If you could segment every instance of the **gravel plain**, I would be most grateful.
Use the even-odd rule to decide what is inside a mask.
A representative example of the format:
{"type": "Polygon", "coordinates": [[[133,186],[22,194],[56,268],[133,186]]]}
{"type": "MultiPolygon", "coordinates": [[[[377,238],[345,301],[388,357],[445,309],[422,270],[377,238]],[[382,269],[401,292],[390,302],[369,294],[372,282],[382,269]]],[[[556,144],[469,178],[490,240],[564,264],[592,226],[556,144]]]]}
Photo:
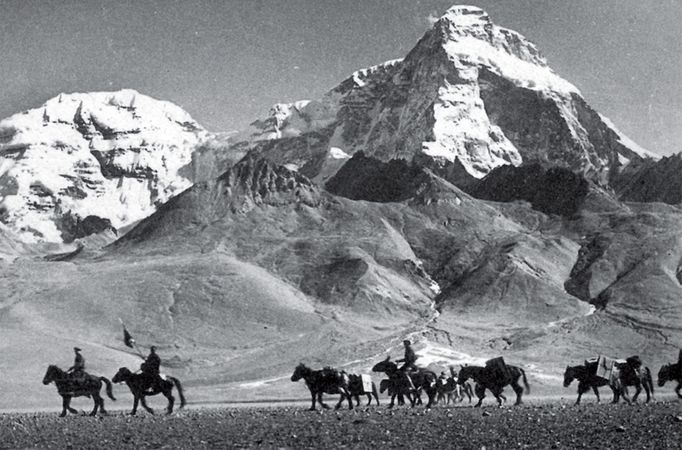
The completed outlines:
{"type": "Polygon", "coordinates": [[[577,407],[561,403],[499,408],[492,406],[476,409],[471,407],[401,408],[390,410],[384,406],[346,410],[307,411],[302,406],[198,409],[187,409],[169,416],[140,413],[135,418],[118,411],[108,416],[93,417],[78,415],[59,418],[57,413],[16,413],[0,415],[0,448],[71,448],[75,449],[102,448],[183,448],[433,448],[486,449],[535,448],[540,449],[560,448],[643,449],[682,448],[682,402],[660,402],[646,405],[599,405],[590,403],[577,407]]]}

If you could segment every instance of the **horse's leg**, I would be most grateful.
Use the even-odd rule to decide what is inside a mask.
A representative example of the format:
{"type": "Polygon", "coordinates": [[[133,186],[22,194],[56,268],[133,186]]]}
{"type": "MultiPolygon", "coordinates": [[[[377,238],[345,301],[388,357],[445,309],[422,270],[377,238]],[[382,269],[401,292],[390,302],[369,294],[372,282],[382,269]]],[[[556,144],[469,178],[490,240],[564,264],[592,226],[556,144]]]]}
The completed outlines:
{"type": "Polygon", "coordinates": [[[391,396],[391,400],[389,405],[388,407],[389,409],[394,407],[394,402],[396,397],[396,393],[393,393],[391,396]]]}
{"type": "MultiPolygon", "coordinates": [[[[578,388],[577,390],[578,396],[576,400],[575,405],[579,405],[581,401],[582,396],[589,388],[584,384],[580,382],[578,384],[578,388]]],[[[594,388],[596,394],[596,388],[594,388]]]]}
{"type": "Polygon", "coordinates": [[[379,398],[378,396],[378,392],[375,384],[373,382],[372,384],[372,394],[374,397],[377,406],[380,406],[379,398]]]}
{"type": "Polygon", "coordinates": [[[644,380],[643,385],[647,398],[646,403],[649,403],[651,399],[652,394],[650,391],[649,385],[647,381],[645,381],[644,380]]]}
{"type": "Polygon", "coordinates": [[[473,406],[476,407],[480,407],[485,396],[485,388],[477,385],[475,389],[475,393],[479,400],[477,404],[473,406]]]}
{"type": "Polygon", "coordinates": [[[635,385],[635,389],[636,389],[635,393],[632,398],[632,402],[636,402],[638,397],[640,394],[642,390],[642,386],[640,381],[638,380],[636,384],[635,385]]]}
{"type": "Polygon", "coordinates": [[[71,395],[70,397],[69,395],[66,403],[67,409],[70,413],[74,414],[78,414],[78,410],[75,409],[70,406],[70,403],[72,399],[71,395]]]}
{"type": "Polygon", "coordinates": [[[622,387],[615,387],[611,385],[610,384],[610,388],[612,389],[613,394],[613,398],[611,403],[615,404],[618,403],[620,398],[622,387]]]}
{"type": "Polygon", "coordinates": [[[130,414],[134,416],[136,414],[139,402],[139,396],[135,394],[134,395],[134,399],[133,408],[130,414]]]}
{"type": "Polygon", "coordinates": [[[311,389],[312,404],[309,410],[314,411],[316,410],[316,393],[314,393],[311,389]]]}
{"type": "Polygon", "coordinates": [[[434,389],[428,388],[427,387],[426,392],[429,400],[426,406],[426,408],[430,408],[434,406],[435,402],[436,393],[434,389]]]}
{"type": "MultiPolygon", "coordinates": [[[[597,386],[593,386],[592,388],[595,395],[597,399],[597,403],[600,403],[600,396],[599,391],[597,386]]],[[[588,387],[587,389],[589,389],[588,387]]]]}
{"type": "MultiPolygon", "coordinates": [[[[367,406],[371,405],[372,401],[372,394],[370,393],[366,393],[366,394],[368,401],[366,405],[367,406]]],[[[359,402],[358,400],[358,404],[359,406],[359,402]]]]}
{"type": "Polygon", "coordinates": [[[62,398],[62,403],[63,409],[60,415],[60,417],[65,417],[67,414],[67,410],[69,409],[69,405],[70,397],[63,395],[62,398]]]}
{"type": "Polygon", "coordinates": [[[622,385],[620,390],[620,394],[624,400],[627,404],[631,404],[631,400],[626,385],[622,385]]]}
{"type": "Polygon", "coordinates": [[[330,409],[330,408],[327,404],[323,402],[323,392],[319,392],[318,395],[318,403],[325,409],[330,409]]]}
{"type": "Polygon", "coordinates": [[[108,415],[108,413],[105,408],[105,404],[104,399],[100,394],[100,409],[99,407],[100,414],[104,415],[108,415]]]}
{"type": "MultiPolygon", "coordinates": [[[[342,392],[340,392],[340,397],[335,407],[335,410],[338,410],[340,407],[344,399],[344,393],[342,392]]],[[[349,394],[348,399],[351,410],[352,408],[352,400],[349,394]]]]}
{"type": "Polygon", "coordinates": [[[96,393],[93,393],[92,397],[94,404],[93,410],[91,411],[90,416],[94,416],[96,415],[99,408],[100,403],[102,402],[102,398],[100,397],[99,393],[95,392],[96,393]]]}
{"type": "Polygon", "coordinates": [[[171,389],[165,392],[163,392],[163,395],[167,398],[168,402],[168,405],[166,409],[167,414],[171,414],[173,412],[174,404],[175,400],[173,395],[172,394],[172,387],[171,389]]]}
{"type": "Polygon", "coordinates": [[[517,397],[516,400],[515,405],[519,405],[523,403],[522,398],[522,397],[524,390],[518,383],[514,383],[513,385],[512,383],[512,388],[515,392],[517,397]]]}
{"type": "Polygon", "coordinates": [[[146,400],[144,395],[143,394],[140,398],[140,401],[143,407],[148,412],[153,415],[155,414],[153,409],[147,405],[146,400]]]}

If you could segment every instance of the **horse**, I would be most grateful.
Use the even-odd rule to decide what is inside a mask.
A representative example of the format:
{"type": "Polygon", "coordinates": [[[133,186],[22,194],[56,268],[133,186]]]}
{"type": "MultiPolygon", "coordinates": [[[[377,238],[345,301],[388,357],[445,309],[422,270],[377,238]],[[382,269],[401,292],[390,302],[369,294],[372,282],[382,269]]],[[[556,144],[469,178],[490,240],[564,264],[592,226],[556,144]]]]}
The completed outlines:
{"type": "Polygon", "coordinates": [[[642,361],[636,356],[626,358],[626,363],[614,363],[618,370],[618,376],[620,383],[620,391],[624,400],[629,404],[631,402],[627,393],[627,386],[635,386],[636,392],[632,398],[632,402],[636,402],[638,397],[641,392],[643,387],[647,396],[647,403],[653,398],[654,392],[654,388],[651,373],[648,367],[642,366],[642,361]]]}
{"type": "Polygon", "coordinates": [[[113,395],[111,382],[107,378],[95,376],[85,373],[83,377],[74,377],[61,369],[55,365],[49,365],[42,381],[45,386],[54,381],[57,388],[58,392],[62,397],[62,410],[60,417],[65,417],[68,411],[75,414],[78,411],[70,407],[72,397],[86,396],[92,398],[94,402],[94,407],[90,415],[93,416],[97,414],[98,410],[103,414],[107,414],[104,404],[104,399],[100,396],[100,392],[103,381],[106,385],[106,392],[110,399],[117,400],[113,395]]]}
{"type": "Polygon", "coordinates": [[[410,399],[413,407],[416,400],[421,401],[420,395],[422,390],[426,392],[429,400],[425,408],[431,408],[435,402],[436,398],[436,383],[437,377],[434,372],[423,368],[409,373],[414,389],[410,385],[405,376],[405,372],[399,369],[396,363],[390,360],[390,356],[384,360],[376,364],[371,370],[375,372],[382,372],[386,374],[392,382],[394,389],[389,407],[393,407],[396,395],[401,394],[414,394],[410,399]]]}
{"type": "Polygon", "coordinates": [[[609,385],[613,392],[613,398],[612,403],[617,403],[620,395],[621,388],[619,384],[602,377],[596,376],[597,364],[595,361],[594,363],[576,366],[567,366],[564,375],[564,387],[569,387],[574,379],[578,379],[578,396],[575,405],[579,405],[581,400],[582,395],[592,389],[596,397],[599,404],[601,397],[597,388],[609,385]]]}
{"type": "Polygon", "coordinates": [[[485,396],[485,389],[491,390],[497,401],[500,407],[504,397],[502,393],[504,386],[511,385],[517,397],[515,405],[522,405],[522,396],[525,390],[519,384],[519,379],[522,378],[526,392],[530,394],[530,387],[527,381],[525,371],[517,366],[507,365],[508,370],[510,375],[509,379],[501,379],[491,367],[473,366],[464,366],[460,371],[457,378],[459,384],[464,384],[468,379],[472,379],[476,384],[475,392],[479,400],[475,407],[480,407],[485,396]]]}
{"type": "Polygon", "coordinates": [[[380,405],[376,384],[371,380],[371,385],[372,391],[367,393],[364,389],[363,382],[361,376],[356,374],[349,374],[348,377],[349,379],[348,388],[351,396],[355,398],[357,407],[360,403],[359,398],[360,395],[366,395],[368,400],[367,406],[371,405],[373,395],[377,405],[380,405]]]}
{"type": "Polygon", "coordinates": [[[323,393],[332,394],[340,394],[340,398],[335,408],[339,409],[345,397],[348,401],[349,409],[353,409],[351,394],[349,390],[349,377],[345,374],[337,371],[331,368],[325,368],[321,370],[314,370],[301,363],[295,368],[290,381],[296,382],[303,378],[311,394],[312,400],[311,411],[316,410],[316,399],[324,409],[329,409],[329,406],[324,403],[322,397],[323,393]]]}
{"type": "Polygon", "coordinates": [[[465,394],[467,395],[470,403],[473,395],[471,384],[467,382],[461,385],[457,381],[457,377],[450,376],[445,379],[439,378],[437,382],[437,402],[444,401],[448,404],[458,402],[462,402],[465,394]]]}
{"type": "Polygon", "coordinates": [[[659,387],[663,387],[667,381],[676,381],[677,385],[674,390],[678,397],[678,398],[682,399],[682,395],[679,390],[682,389],[682,362],[678,362],[678,363],[663,365],[659,371],[657,383],[659,387]]]}
{"type": "Polygon", "coordinates": [[[160,393],[167,397],[168,403],[166,410],[167,414],[171,414],[176,400],[172,394],[173,387],[176,388],[181,403],[178,409],[182,409],[186,403],[182,386],[180,382],[177,378],[169,376],[165,378],[160,378],[157,383],[150,383],[149,375],[140,373],[134,373],[125,367],[121,367],[111,380],[115,383],[119,383],[124,382],[129,388],[134,398],[133,408],[130,415],[135,415],[138,407],[138,403],[141,403],[145,410],[154,415],[154,410],[147,405],[145,397],[157,395],[160,393]]]}
{"type": "MultiPolygon", "coordinates": [[[[388,379],[382,379],[380,382],[380,393],[384,394],[383,393],[387,391],[388,395],[391,396],[397,395],[398,405],[404,405],[405,401],[404,399],[405,395],[400,391],[400,386],[395,386],[394,380],[388,379]]],[[[410,393],[407,393],[408,400],[412,403],[412,397],[410,393]]]]}

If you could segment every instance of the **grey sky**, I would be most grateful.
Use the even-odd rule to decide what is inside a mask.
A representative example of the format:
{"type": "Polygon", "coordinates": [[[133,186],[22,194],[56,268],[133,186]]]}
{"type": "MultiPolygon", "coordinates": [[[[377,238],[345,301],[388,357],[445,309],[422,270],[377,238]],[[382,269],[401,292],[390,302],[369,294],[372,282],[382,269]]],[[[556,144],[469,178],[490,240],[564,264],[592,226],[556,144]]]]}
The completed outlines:
{"type": "MultiPolygon", "coordinates": [[[[0,118],[41,104],[58,93],[129,88],[179,104],[208,129],[219,131],[237,129],[266,113],[273,103],[318,97],[357,69],[406,55],[429,25],[428,19],[456,3],[451,0],[304,0],[162,1],[158,0],[108,1],[93,0],[65,1],[0,0],[0,118]]],[[[663,154],[679,152],[682,139],[682,2],[675,0],[471,0],[464,2],[485,8],[497,24],[517,30],[536,43],[558,73],[579,87],[594,108],[611,118],[619,128],[647,149],[663,154]]]]}

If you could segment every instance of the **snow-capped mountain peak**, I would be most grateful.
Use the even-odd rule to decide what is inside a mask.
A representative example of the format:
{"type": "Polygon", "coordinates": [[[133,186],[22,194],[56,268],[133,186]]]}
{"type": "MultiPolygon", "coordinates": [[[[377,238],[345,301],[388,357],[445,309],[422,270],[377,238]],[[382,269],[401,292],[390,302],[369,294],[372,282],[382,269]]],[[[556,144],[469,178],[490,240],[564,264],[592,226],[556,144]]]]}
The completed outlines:
{"type": "Polygon", "coordinates": [[[235,136],[234,142],[242,148],[261,148],[275,162],[305,169],[305,174],[316,180],[327,179],[339,166],[331,155],[331,148],[352,155],[359,151],[384,161],[400,158],[443,167],[452,165],[464,177],[482,178],[497,166],[535,161],[571,168],[600,183],[608,183],[610,176],[633,158],[649,157],[649,153],[640,149],[589,106],[575,86],[555,73],[535,45],[519,33],[496,25],[482,9],[471,6],[453,6],[440,17],[405,57],[355,72],[321,98],[301,104],[294,103],[274,109],[268,119],[254,122],[254,127],[235,136]]]}
{"type": "Polygon", "coordinates": [[[93,215],[109,222],[117,229],[150,215],[158,205],[191,185],[190,177],[182,170],[190,164],[193,150],[208,133],[181,108],[169,102],[156,100],[133,90],[126,91],[61,94],[49,100],[43,105],[0,121],[0,220],[7,224],[27,242],[39,241],[60,242],[78,238],[68,231],[78,227],[73,224],[93,215]]]}

